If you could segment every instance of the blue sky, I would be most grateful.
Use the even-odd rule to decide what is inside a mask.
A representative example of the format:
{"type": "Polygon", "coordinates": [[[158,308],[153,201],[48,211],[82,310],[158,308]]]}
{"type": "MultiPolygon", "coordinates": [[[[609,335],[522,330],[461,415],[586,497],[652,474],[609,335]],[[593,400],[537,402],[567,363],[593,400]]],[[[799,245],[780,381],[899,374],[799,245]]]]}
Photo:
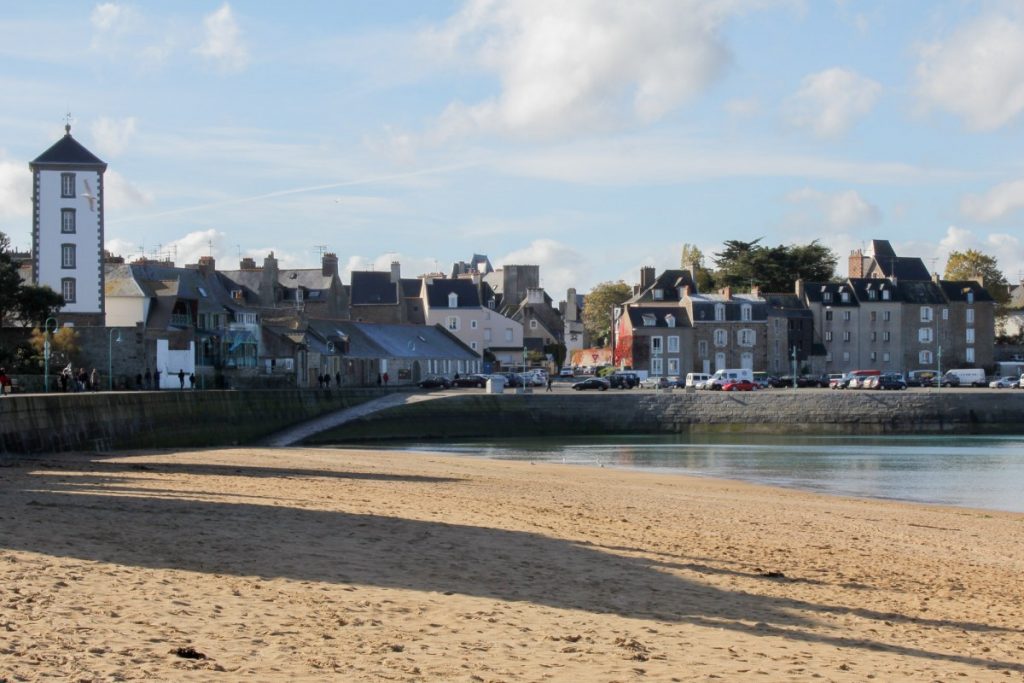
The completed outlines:
{"type": "Polygon", "coordinates": [[[557,300],[570,285],[584,291],[602,280],[635,280],[640,266],[676,267],[682,243],[695,243],[710,257],[728,238],[786,245],[819,239],[839,255],[841,275],[850,250],[878,237],[941,272],[950,249],[977,248],[996,256],[1008,279],[1017,280],[1024,269],[1024,7],[1019,2],[955,0],[729,0],[415,1],[265,3],[183,2],[36,2],[5,7],[0,25],[0,227],[18,247],[30,245],[31,181],[26,164],[59,138],[69,109],[75,137],[107,162],[107,248],[127,257],[165,253],[183,265],[211,252],[223,268],[234,268],[240,255],[261,259],[272,250],[287,268],[315,265],[321,247],[336,252],[346,269],[381,269],[399,259],[406,275],[449,270],[453,261],[486,252],[494,263],[538,263],[544,284],[557,300]]]}

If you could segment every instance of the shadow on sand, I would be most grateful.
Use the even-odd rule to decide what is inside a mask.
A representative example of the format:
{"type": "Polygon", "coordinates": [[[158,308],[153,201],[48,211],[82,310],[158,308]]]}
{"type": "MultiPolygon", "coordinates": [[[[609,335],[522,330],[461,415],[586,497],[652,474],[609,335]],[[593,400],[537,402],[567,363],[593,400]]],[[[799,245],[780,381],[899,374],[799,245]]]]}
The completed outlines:
{"type": "Polygon", "coordinates": [[[897,615],[719,589],[666,571],[680,564],[637,557],[539,534],[368,514],[356,514],[277,505],[198,500],[122,487],[135,471],[241,476],[374,479],[394,483],[397,497],[403,486],[458,481],[449,479],[294,469],[151,463],[114,462],[84,459],[65,463],[75,476],[62,477],[63,471],[39,470],[0,478],[4,512],[0,532],[0,547],[130,566],[361,585],[469,595],[641,619],[694,624],[746,633],[960,663],[971,666],[1024,671],[1024,664],[932,651],[874,640],[853,639],[823,631],[818,614],[854,614],[869,619],[912,622],[925,626],[976,632],[1007,632],[983,623],[944,621],[925,622],[897,615]]]}

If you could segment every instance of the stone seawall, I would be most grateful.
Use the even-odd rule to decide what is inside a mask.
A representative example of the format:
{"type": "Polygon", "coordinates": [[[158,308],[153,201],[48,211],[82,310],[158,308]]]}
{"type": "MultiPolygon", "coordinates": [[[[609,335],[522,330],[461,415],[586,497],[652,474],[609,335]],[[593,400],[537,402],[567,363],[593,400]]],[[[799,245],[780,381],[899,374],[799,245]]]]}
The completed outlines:
{"type": "Polygon", "coordinates": [[[825,434],[1024,433],[1024,392],[963,391],[845,392],[802,390],[735,394],[675,392],[553,395],[549,394],[511,395],[453,394],[446,399],[406,405],[375,414],[308,439],[307,443],[327,444],[372,439],[446,438],[602,434],[667,434],[693,432],[821,433],[825,434]]]}
{"type": "Polygon", "coordinates": [[[380,395],[376,389],[352,389],[344,391],[277,390],[273,391],[180,391],[18,395],[0,398],[0,454],[137,448],[202,447],[249,443],[289,426],[325,413],[357,405],[380,395]]]}

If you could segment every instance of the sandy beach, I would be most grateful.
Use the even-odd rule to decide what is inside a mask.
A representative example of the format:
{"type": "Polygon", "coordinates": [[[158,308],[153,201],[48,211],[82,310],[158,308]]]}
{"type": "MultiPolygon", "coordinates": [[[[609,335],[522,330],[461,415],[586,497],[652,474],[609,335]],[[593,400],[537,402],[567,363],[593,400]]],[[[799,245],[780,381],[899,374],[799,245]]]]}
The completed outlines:
{"type": "Polygon", "coordinates": [[[0,681],[221,680],[459,681],[920,680],[1024,680],[1024,515],[828,497],[730,482],[602,469],[416,454],[332,449],[230,449],[220,450],[53,456],[0,469],[0,681]]]}

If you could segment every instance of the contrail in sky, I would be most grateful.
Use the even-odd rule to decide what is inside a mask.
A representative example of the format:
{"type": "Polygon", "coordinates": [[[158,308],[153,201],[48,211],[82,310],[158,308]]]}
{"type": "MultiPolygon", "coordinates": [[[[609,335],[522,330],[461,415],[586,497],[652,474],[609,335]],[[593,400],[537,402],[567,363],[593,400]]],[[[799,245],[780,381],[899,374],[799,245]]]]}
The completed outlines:
{"type": "Polygon", "coordinates": [[[434,167],[403,173],[378,176],[354,180],[276,191],[259,195],[177,209],[141,216],[131,216],[110,221],[107,223],[118,223],[145,220],[256,202],[263,200],[285,196],[319,191],[344,187],[366,185],[421,176],[441,174],[482,165],[482,161],[434,167]]]}

